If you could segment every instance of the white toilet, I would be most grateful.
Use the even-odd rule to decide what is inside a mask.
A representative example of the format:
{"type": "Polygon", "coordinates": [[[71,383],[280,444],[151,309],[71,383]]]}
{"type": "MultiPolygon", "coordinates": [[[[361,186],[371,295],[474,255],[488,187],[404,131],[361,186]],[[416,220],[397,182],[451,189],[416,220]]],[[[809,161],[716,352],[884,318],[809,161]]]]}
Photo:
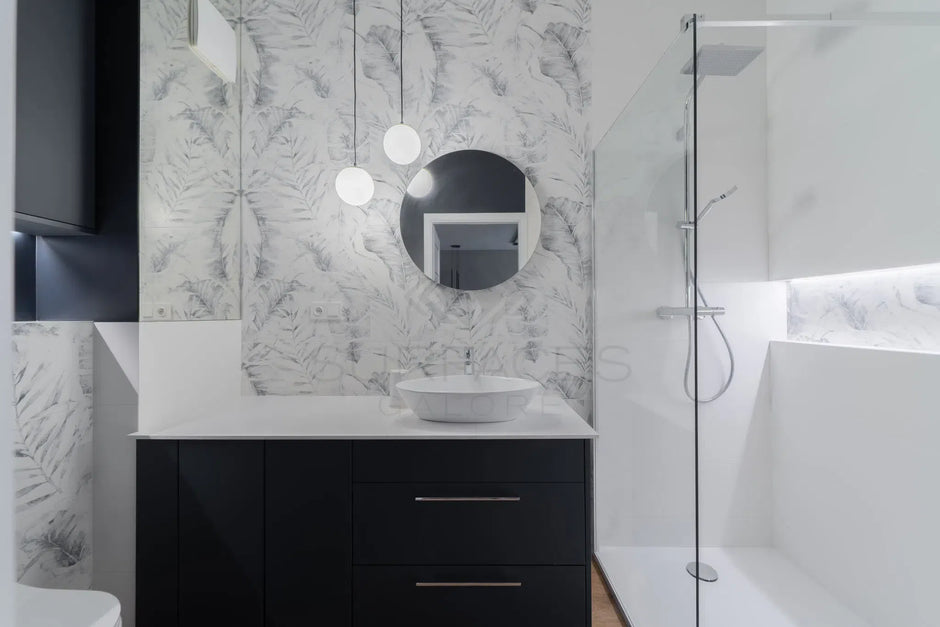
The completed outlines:
{"type": "Polygon", "coordinates": [[[98,591],[45,589],[16,584],[16,627],[121,627],[120,604],[117,598],[110,594],[98,591]]]}

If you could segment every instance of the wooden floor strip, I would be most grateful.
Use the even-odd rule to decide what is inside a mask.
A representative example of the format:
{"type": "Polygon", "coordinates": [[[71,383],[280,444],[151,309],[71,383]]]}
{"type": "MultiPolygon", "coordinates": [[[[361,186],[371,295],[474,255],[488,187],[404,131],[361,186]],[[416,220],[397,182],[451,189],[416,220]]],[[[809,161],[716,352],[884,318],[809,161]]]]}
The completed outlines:
{"type": "Polygon", "coordinates": [[[596,564],[592,563],[592,627],[628,627],[621,618],[613,598],[606,585],[604,580],[599,571],[596,564]]]}

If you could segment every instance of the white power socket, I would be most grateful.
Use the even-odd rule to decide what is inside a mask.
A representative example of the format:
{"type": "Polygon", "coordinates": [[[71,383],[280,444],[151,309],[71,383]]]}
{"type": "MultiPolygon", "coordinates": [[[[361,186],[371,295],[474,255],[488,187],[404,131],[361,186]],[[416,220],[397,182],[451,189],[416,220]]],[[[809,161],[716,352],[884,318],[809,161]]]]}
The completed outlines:
{"type": "Polygon", "coordinates": [[[172,305],[165,303],[141,303],[139,315],[141,320],[172,320],[172,305]]]}
{"type": "Polygon", "coordinates": [[[160,320],[168,320],[172,319],[172,306],[166,303],[155,303],[153,306],[153,318],[160,320]]]}
{"type": "Polygon", "coordinates": [[[342,312],[342,307],[340,302],[315,302],[311,303],[310,310],[311,314],[315,319],[334,320],[340,319],[342,312]]]}

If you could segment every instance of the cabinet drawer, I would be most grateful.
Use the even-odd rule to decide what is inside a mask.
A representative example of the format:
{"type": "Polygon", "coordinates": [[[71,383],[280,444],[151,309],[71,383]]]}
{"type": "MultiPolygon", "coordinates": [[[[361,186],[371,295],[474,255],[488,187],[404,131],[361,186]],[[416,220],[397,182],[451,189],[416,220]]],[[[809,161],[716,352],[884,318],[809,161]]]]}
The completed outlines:
{"type": "Polygon", "coordinates": [[[516,627],[520,625],[537,625],[541,627],[586,627],[587,613],[587,596],[585,566],[538,566],[516,567],[470,566],[357,566],[354,570],[354,624],[358,627],[516,627]]]}
{"type": "Polygon", "coordinates": [[[354,561],[358,564],[556,564],[585,565],[587,559],[584,485],[575,483],[559,484],[358,484],[354,485],[354,561]]]}
{"type": "Polygon", "coordinates": [[[360,441],[354,443],[353,480],[357,482],[382,483],[413,482],[583,482],[585,478],[585,442],[580,440],[504,440],[458,441],[360,441]]]}

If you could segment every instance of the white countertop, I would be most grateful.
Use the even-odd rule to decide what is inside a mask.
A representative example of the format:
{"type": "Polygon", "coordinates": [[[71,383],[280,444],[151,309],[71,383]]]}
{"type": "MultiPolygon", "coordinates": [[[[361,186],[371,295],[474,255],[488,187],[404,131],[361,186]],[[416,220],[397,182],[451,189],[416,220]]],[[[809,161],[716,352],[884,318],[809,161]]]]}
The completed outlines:
{"type": "Polygon", "coordinates": [[[158,431],[133,433],[131,437],[142,439],[190,440],[231,439],[322,439],[326,440],[367,439],[593,439],[598,434],[558,396],[544,395],[536,398],[521,417],[513,421],[498,423],[440,423],[421,420],[409,410],[392,408],[388,397],[345,397],[287,396],[243,397],[231,406],[222,409],[193,411],[193,418],[182,417],[179,425],[158,431]]]}

